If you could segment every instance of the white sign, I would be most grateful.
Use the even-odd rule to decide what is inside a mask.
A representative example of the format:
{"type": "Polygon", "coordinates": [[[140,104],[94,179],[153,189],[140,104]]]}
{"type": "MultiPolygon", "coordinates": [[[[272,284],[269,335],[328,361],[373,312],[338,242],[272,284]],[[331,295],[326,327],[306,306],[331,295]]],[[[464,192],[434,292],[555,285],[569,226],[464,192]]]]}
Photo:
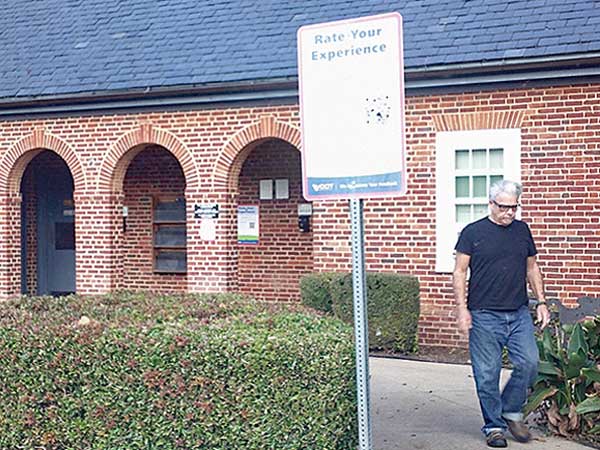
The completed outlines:
{"type": "Polygon", "coordinates": [[[259,240],[259,207],[256,205],[238,205],[238,243],[243,244],[258,244],[259,240]]]}
{"type": "Polygon", "coordinates": [[[289,180],[287,179],[276,179],[275,181],[275,185],[276,199],[288,199],[289,197],[289,180]]]}
{"type": "Polygon", "coordinates": [[[200,221],[200,236],[201,240],[206,241],[216,241],[216,220],[211,218],[201,218],[200,221]]]}
{"type": "Polygon", "coordinates": [[[298,55],[302,133],[303,181],[304,197],[309,200],[324,198],[360,198],[402,195],[406,187],[404,144],[404,85],[402,37],[402,17],[396,13],[300,27],[298,33],[298,55]]]}
{"type": "Polygon", "coordinates": [[[266,180],[260,180],[259,183],[259,199],[262,200],[269,200],[273,199],[273,182],[270,178],[266,180]]]}

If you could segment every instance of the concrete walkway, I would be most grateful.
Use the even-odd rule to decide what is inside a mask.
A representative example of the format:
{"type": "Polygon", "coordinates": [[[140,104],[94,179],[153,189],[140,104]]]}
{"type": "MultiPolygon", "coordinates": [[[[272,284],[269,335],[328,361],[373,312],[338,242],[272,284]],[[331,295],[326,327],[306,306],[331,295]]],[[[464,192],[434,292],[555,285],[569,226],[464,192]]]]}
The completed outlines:
{"type": "MultiPolygon", "coordinates": [[[[488,448],[480,431],[482,422],[470,366],[421,362],[405,360],[380,358],[370,358],[371,392],[371,410],[373,445],[373,450],[446,449],[468,450],[488,448]]],[[[527,450],[589,450],[589,447],[560,438],[544,436],[534,430],[534,439],[525,445],[517,442],[507,435],[509,448],[527,450]]]]}

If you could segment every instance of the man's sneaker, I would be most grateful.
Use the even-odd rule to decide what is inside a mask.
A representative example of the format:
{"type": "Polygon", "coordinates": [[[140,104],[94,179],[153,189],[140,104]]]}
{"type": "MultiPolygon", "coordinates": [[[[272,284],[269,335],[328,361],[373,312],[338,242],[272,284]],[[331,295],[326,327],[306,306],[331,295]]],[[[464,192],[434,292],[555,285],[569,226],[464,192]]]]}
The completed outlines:
{"type": "Polygon", "coordinates": [[[507,442],[502,431],[496,431],[491,431],[486,437],[486,442],[489,447],[498,448],[503,448],[507,447],[507,442]]]}
{"type": "Polygon", "coordinates": [[[523,421],[514,421],[507,419],[505,419],[509,430],[515,439],[516,441],[524,443],[530,441],[532,436],[528,428],[523,421]]]}

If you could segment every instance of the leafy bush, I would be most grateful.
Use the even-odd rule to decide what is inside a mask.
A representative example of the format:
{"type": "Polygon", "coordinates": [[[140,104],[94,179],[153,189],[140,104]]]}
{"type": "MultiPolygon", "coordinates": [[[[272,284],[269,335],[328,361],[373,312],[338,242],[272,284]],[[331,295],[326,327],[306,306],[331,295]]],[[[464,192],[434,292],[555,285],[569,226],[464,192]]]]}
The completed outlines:
{"type": "Polygon", "coordinates": [[[316,316],[303,309],[253,303],[232,295],[192,296],[150,296],[139,294],[120,293],[103,297],[23,298],[0,305],[0,448],[89,449],[350,449],[356,446],[356,413],[353,346],[350,327],[334,319],[316,316]]]}
{"type": "MultiPolygon", "coordinates": [[[[416,351],[418,343],[417,334],[420,306],[419,301],[419,283],[415,277],[388,273],[367,273],[367,304],[369,327],[369,345],[371,349],[378,349],[402,352],[411,352],[416,351]]],[[[331,311],[337,317],[348,323],[353,323],[353,302],[352,279],[351,274],[326,273],[309,275],[301,281],[302,300],[304,304],[326,312],[331,311]]]]}
{"type": "Polygon", "coordinates": [[[540,355],[539,374],[525,409],[525,413],[529,413],[537,409],[543,416],[550,430],[563,436],[582,439],[600,444],[600,316],[582,323],[560,325],[555,319],[537,340],[540,355]]]}

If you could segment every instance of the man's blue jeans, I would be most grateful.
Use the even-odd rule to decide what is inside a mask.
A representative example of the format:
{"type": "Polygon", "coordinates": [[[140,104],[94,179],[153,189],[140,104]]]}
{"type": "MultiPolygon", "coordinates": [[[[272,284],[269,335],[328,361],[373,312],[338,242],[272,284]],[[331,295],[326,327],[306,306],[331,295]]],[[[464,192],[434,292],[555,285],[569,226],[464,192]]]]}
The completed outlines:
{"type": "Polygon", "coordinates": [[[507,426],[504,418],[515,421],[522,420],[523,416],[521,411],[527,399],[527,391],[536,379],[539,354],[534,335],[533,323],[526,305],[515,311],[481,310],[471,310],[472,324],[469,340],[469,347],[477,391],[484,420],[483,432],[487,435],[494,430],[506,430],[507,426]],[[505,346],[508,351],[508,355],[514,369],[509,381],[501,393],[499,385],[502,362],[502,351],[505,346]]]}

